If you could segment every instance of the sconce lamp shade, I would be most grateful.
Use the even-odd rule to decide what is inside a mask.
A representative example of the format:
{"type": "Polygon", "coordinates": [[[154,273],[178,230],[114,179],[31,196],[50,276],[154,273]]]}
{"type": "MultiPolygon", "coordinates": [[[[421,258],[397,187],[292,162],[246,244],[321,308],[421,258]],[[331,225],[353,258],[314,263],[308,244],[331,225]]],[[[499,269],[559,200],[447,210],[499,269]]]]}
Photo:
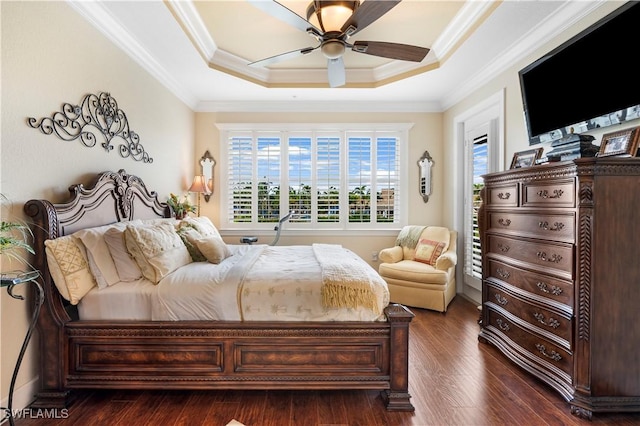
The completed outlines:
{"type": "Polygon", "coordinates": [[[204,175],[195,175],[193,182],[188,191],[190,192],[197,193],[197,214],[199,217],[201,212],[200,207],[201,203],[200,202],[200,198],[202,193],[207,194],[211,193],[208,186],[206,181],[204,175]]]}
{"type": "Polygon", "coordinates": [[[194,178],[193,182],[188,191],[190,192],[199,193],[203,193],[207,194],[211,192],[203,175],[196,175],[194,178]]]}

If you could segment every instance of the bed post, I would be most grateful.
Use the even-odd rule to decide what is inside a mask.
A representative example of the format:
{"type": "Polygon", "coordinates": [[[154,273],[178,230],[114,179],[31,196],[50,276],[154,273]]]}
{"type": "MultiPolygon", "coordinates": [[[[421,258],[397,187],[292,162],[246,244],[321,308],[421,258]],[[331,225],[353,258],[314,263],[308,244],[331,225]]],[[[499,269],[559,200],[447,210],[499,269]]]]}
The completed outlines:
{"type": "Polygon", "coordinates": [[[390,324],[390,345],[391,349],[390,362],[390,388],[383,393],[387,410],[392,411],[414,411],[415,409],[410,400],[411,396],[408,392],[408,384],[409,326],[414,314],[408,309],[402,305],[398,304],[390,304],[385,310],[386,315],[390,324]]]}
{"type": "Polygon", "coordinates": [[[58,236],[58,223],[56,213],[52,204],[44,200],[30,200],[24,206],[25,213],[32,218],[35,255],[34,265],[40,272],[39,281],[44,291],[44,302],[41,308],[37,324],[39,333],[40,354],[39,389],[34,403],[30,407],[43,408],[66,408],[70,392],[65,389],[62,377],[66,361],[66,339],[64,333],[65,324],[70,318],[48,272],[44,242],[47,238],[54,238],[58,236]]]}

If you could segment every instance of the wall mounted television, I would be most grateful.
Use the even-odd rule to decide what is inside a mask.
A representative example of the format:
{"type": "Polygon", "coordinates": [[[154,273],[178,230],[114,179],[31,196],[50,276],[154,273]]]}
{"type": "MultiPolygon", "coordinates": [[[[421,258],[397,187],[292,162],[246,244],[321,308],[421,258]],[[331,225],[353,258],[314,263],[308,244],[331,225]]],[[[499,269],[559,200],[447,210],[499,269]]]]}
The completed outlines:
{"type": "Polygon", "coordinates": [[[635,61],[639,42],[640,2],[629,1],[596,23],[518,72],[526,122],[531,145],[560,138],[566,134],[571,126],[578,133],[640,117],[640,78],[635,61]]]}

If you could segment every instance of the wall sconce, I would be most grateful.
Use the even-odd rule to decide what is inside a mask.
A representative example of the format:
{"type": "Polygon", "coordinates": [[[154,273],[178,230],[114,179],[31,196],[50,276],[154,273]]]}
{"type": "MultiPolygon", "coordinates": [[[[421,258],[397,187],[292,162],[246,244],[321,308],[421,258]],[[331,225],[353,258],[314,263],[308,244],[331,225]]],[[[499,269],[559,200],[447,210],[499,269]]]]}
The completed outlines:
{"type": "Polygon", "coordinates": [[[428,202],[430,196],[432,191],[432,182],[431,184],[432,176],[432,167],[434,163],[433,160],[428,151],[425,151],[421,158],[420,158],[418,162],[419,172],[419,190],[424,202],[428,202]]]}
{"type": "Polygon", "coordinates": [[[214,159],[208,151],[208,149],[200,160],[201,170],[201,175],[203,176],[205,184],[208,190],[204,192],[204,197],[206,202],[208,202],[212,193],[214,189],[214,183],[213,179],[214,173],[214,167],[216,163],[214,159]]]}
{"type": "Polygon", "coordinates": [[[200,216],[200,196],[204,193],[205,195],[209,193],[209,189],[206,183],[205,177],[202,175],[195,175],[193,182],[188,191],[193,193],[197,193],[197,215],[200,216]]]}

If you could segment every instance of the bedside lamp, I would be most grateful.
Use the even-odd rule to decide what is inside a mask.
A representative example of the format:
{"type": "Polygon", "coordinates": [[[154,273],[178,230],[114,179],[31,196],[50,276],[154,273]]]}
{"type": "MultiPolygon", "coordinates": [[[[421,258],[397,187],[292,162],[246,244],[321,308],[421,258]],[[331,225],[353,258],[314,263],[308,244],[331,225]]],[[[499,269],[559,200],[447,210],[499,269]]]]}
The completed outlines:
{"type": "Polygon", "coordinates": [[[200,198],[202,193],[208,194],[211,192],[203,175],[195,175],[193,182],[188,191],[190,192],[197,193],[197,215],[200,216],[200,198]]]}

